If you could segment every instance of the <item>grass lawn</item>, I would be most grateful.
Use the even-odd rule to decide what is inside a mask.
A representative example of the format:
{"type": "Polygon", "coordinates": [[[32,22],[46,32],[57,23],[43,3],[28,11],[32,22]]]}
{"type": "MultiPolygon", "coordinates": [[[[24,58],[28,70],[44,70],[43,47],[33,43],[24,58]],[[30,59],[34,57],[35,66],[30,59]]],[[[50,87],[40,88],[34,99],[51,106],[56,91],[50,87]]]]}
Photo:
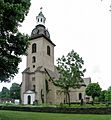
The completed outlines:
{"type": "Polygon", "coordinates": [[[6,111],[0,110],[0,120],[111,120],[111,115],[97,115],[81,114],[65,114],[49,113],[41,113],[31,112],[27,112],[11,111],[6,111]]]}

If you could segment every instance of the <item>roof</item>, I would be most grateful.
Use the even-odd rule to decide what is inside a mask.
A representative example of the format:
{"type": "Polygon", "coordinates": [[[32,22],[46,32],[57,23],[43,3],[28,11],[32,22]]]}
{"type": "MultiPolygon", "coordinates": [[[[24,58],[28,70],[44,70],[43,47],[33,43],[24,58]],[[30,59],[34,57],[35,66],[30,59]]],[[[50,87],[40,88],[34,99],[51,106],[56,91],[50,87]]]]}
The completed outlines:
{"type": "Polygon", "coordinates": [[[50,69],[45,68],[46,73],[50,76],[51,79],[55,80],[59,79],[59,75],[56,69],[56,67],[54,71],[48,70],[50,69]]]}
{"type": "Polygon", "coordinates": [[[87,78],[83,78],[85,85],[87,85],[91,83],[91,78],[89,77],[87,78]]]}
{"type": "Polygon", "coordinates": [[[44,67],[42,66],[41,66],[37,67],[37,69],[33,72],[42,72],[43,73],[44,71],[44,67]]]}
{"type": "Polygon", "coordinates": [[[23,93],[25,94],[34,94],[35,92],[31,90],[27,90],[27,91],[23,93]]]}
{"type": "Polygon", "coordinates": [[[37,15],[40,16],[41,16],[45,18],[45,17],[42,12],[41,10],[39,14],[37,15]]]}
{"type": "Polygon", "coordinates": [[[30,72],[30,68],[28,67],[21,73],[29,73],[30,72]]]}
{"type": "Polygon", "coordinates": [[[30,40],[32,40],[38,38],[43,37],[49,42],[53,45],[56,46],[51,40],[44,35],[42,34],[35,36],[30,38],[30,40]]]}
{"type": "MultiPolygon", "coordinates": [[[[58,80],[59,78],[59,74],[57,69],[55,65],[55,69],[54,72],[46,68],[45,69],[45,70],[52,80],[58,80]]],[[[83,78],[83,82],[80,83],[81,86],[86,86],[91,83],[91,78],[90,77],[88,78],[83,78]]]]}

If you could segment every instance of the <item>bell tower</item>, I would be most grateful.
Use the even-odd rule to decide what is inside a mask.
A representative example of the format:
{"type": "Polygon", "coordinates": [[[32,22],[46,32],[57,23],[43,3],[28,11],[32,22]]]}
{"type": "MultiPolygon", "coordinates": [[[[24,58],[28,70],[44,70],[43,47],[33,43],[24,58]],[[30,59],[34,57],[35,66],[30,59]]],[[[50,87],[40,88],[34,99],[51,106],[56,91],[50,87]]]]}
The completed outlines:
{"type": "Polygon", "coordinates": [[[36,18],[37,22],[37,23],[36,27],[32,30],[31,36],[30,43],[28,50],[27,63],[27,67],[29,67],[31,72],[33,72],[38,68],[36,67],[43,66],[45,68],[47,68],[51,70],[52,71],[54,71],[54,48],[55,44],[52,42],[50,38],[50,34],[46,28],[45,25],[46,18],[44,16],[42,12],[42,9],[36,18]]]}
{"type": "Polygon", "coordinates": [[[47,69],[53,72],[54,72],[54,49],[55,45],[50,38],[50,34],[48,30],[46,29],[45,24],[46,19],[43,14],[42,11],[42,9],[40,9],[40,12],[36,18],[36,22],[37,24],[33,30],[32,30],[31,34],[30,43],[27,52],[27,67],[22,73],[22,77],[21,94],[21,99],[23,104],[29,104],[29,100],[31,105],[34,101],[37,101],[38,103],[42,103],[46,102],[46,87],[45,82],[46,78],[46,73],[45,69],[47,69]]]}

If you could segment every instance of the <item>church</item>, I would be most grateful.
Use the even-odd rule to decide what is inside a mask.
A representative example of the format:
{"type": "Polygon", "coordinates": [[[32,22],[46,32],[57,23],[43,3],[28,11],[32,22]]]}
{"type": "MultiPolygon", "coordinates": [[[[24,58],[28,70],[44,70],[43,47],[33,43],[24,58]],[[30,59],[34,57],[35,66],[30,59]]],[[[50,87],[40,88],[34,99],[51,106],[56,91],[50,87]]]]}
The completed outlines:
{"type": "MultiPolygon", "coordinates": [[[[57,70],[54,64],[54,47],[56,46],[53,42],[50,37],[50,34],[48,30],[45,26],[45,23],[46,19],[41,10],[37,17],[36,18],[37,24],[33,30],[32,31],[30,40],[30,44],[27,51],[28,55],[27,56],[27,63],[26,68],[22,73],[21,93],[21,103],[24,104],[32,104],[36,103],[40,104],[44,103],[53,104],[58,104],[63,103],[67,100],[66,99],[63,93],[59,92],[62,90],[58,87],[54,86],[51,80],[52,78],[54,79],[58,79],[59,77],[57,70]]],[[[86,89],[87,85],[91,83],[91,78],[84,78],[84,85],[79,89],[71,89],[70,92],[70,100],[72,103],[75,102],[80,102],[81,99],[85,100],[90,98],[87,97],[85,93],[85,87],[86,89]]]]}

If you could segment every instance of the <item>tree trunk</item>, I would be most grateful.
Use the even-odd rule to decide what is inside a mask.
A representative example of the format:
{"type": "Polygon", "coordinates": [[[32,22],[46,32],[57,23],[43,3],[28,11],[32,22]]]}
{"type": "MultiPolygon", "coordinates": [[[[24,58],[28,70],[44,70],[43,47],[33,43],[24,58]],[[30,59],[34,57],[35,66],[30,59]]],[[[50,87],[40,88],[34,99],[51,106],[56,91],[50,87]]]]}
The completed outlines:
{"type": "Polygon", "coordinates": [[[70,95],[68,90],[67,92],[68,101],[69,107],[70,105],[70,95]]]}
{"type": "Polygon", "coordinates": [[[94,103],[95,97],[92,97],[93,101],[92,100],[92,105],[94,105],[94,103]]]}

